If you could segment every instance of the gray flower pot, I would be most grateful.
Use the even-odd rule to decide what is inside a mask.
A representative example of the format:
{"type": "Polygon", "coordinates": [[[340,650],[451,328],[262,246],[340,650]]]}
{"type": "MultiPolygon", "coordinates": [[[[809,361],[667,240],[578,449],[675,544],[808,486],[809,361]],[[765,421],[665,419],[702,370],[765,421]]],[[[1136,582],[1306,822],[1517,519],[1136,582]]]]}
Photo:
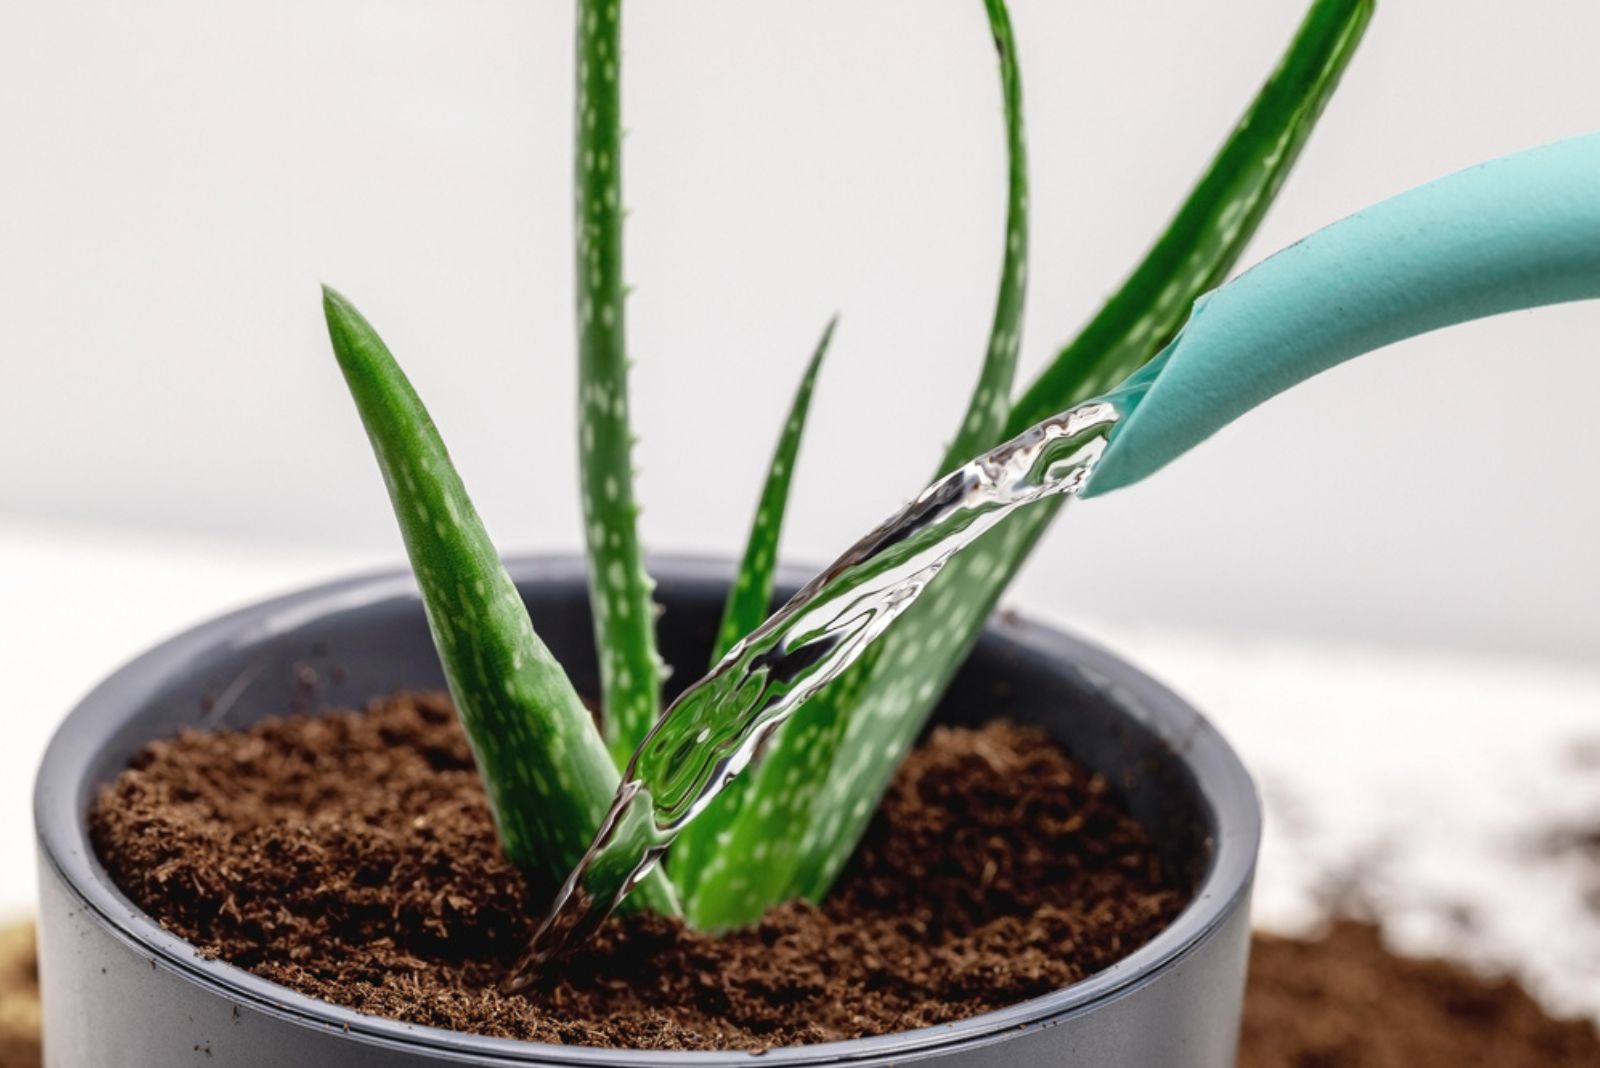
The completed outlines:
{"type": "MultiPolygon", "coordinates": [[[[1026,1002],[952,1024],[862,1040],[768,1051],[757,1060],[745,1052],[665,1054],[520,1043],[398,1023],[323,1003],[198,954],[126,901],[92,855],[84,821],[91,797],[147,741],[216,720],[204,711],[205,697],[230,689],[224,722],[238,726],[293,706],[307,665],[328,681],[315,697],[321,703],[352,705],[401,687],[439,687],[442,679],[412,582],[402,571],[332,583],[244,609],[168,640],[111,675],[70,714],[51,743],[38,778],[34,803],[40,860],[40,959],[47,1064],[59,1068],[460,1066],[824,1065],[1077,1066],[1232,1068],[1248,949],[1248,906],[1260,831],[1259,807],[1249,777],[1222,737],[1182,700],[1105,652],[1054,631],[1006,618],[991,625],[935,717],[948,723],[1001,714],[1045,726],[1082,760],[1117,782],[1174,863],[1189,865],[1198,879],[1196,899],[1167,931],[1120,963],[1082,982],[1026,1002]]],[[[582,687],[596,680],[582,560],[572,556],[516,559],[510,567],[547,641],[582,687]]],[[[684,682],[707,657],[731,567],[724,562],[674,558],[654,562],[664,606],[663,652],[684,682]]]]}

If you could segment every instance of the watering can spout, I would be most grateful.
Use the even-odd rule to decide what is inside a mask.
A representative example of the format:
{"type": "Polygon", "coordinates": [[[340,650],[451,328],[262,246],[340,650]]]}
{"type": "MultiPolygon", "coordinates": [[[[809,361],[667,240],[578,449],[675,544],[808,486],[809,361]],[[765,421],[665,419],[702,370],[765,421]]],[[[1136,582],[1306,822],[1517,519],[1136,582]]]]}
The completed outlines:
{"type": "Polygon", "coordinates": [[[1397,341],[1449,325],[1517,309],[1600,297],[1600,134],[1588,134],[1495,159],[1398,195],[1316,232],[1197,301],[1184,328],[1159,356],[1122,386],[1125,412],[1081,495],[1097,496],[1142,480],[1259,403],[1334,365],[1397,341]]]}

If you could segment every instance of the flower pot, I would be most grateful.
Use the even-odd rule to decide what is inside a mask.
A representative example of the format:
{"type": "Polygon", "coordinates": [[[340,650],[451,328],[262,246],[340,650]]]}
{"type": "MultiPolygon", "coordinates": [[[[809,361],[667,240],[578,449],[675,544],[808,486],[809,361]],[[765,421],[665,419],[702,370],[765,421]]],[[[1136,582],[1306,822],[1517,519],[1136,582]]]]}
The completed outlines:
{"type": "MultiPolygon", "coordinates": [[[[349,706],[397,689],[443,686],[411,576],[398,571],[336,582],[243,609],[168,640],[113,674],[72,711],[48,747],[34,802],[40,857],[40,964],[47,1063],[62,1068],[227,1065],[231,1068],[486,1065],[725,1065],[753,1063],[750,1052],[666,1053],[546,1045],[462,1034],[368,1016],[310,998],[198,953],[133,906],[110,881],[91,850],[84,817],[93,797],[143,744],[187,726],[211,726],[221,708],[230,727],[245,724],[303,703],[303,667],[324,668],[318,702],[349,706]]],[[[766,1065],[1106,1066],[1232,1066],[1248,950],[1248,905],[1260,830],[1258,801],[1244,768],[1220,736],[1182,700],[1105,652],[1054,631],[1004,617],[988,629],[934,719],[969,723],[977,710],[1043,726],[1083,763],[1111,778],[1172,863],[1195,872],[1195,898],[1171,926],[1114,966],[1054,993],[947,1025],[852,1041],[769,1050],[759,1058],[766,1065]]],[[[583,561],[575,557],[531,557],[509,564],[547,642],[583,690],[597,686],[583,561]]],[[[661,650],[686,683],[707,658],[731,567],[722,562],[671,557],[654,562],[666,615],[661,650]]]]}

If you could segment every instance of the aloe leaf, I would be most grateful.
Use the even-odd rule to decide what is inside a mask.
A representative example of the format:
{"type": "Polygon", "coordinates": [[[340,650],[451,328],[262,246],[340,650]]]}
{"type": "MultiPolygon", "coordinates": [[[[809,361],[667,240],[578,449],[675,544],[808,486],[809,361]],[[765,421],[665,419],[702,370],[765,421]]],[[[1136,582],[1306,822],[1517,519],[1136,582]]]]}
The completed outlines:
{"type": "Polygon", "coordinates": [[[658,715],[663,667],[656,648],[654,584],[645,567],[638,531],[631,452],[634,441],[629,413],[622,262],[620,51],[620,0],[578,0],[577,15],[575,146],[575,221],[577,297],[580,475],[596,643],[599,651],[605,739],[617,767],[623,767],[658,715]]]}
{"type": "MultiPolygon", "coordinates": [[[[814,823],[809,804],[819,796],[811,784],[824,782],[840,754],[851,716],[855,715],[867,690],[880,676],[879,668],[886,664],[887,640],[880,640],[847,672],[795,713],[808,715],[804,732],[794,732],[787,724],[768,742],[746,790],[738,791],[738,780],[691,827],[718,813],[717,806],[732,793],[737,799],[729,810],[730,819],[705,838],[711,845],[700,853],[695,881],[678,883],[686,921],[693,927],[715,931],[756,921],[768,907],[801,895],[796,879],[799,862],[814,853],[826,834],[838,835],[846,814],[837,810],[818,813],[814,823]]],[[[862,753],[862,762],[870,761],[872,754],[862,753]]]]}
{"type": "MultiPolygon", "coordinates": [[[[1003,106],[1008,165],[1007,204],[1000,279],[989,336],[979,376],[954,439],[946,449],[936,475],[944,473],[997,441],[1008,414],[1020,340],[1026,285],[1028,245],[1028,182],[1020,68],[1009,13],[1003,0],[984,0],[989,29],[996,49],[1003,106]]],[[[718,873],[723,881],[711,887],[705,900],[696,901],[691,889],[698,885],[702,863],[716,863],[708,844],[720,839],[737,855],[768,852],[772,844],[762,842],[760,824],[780,825],[808,805],[806,773],[789,765],[800,756],[776,757],[784,749],[781,737],[774,742],[749,780],[730,787],[713,807],[700,816],[693,840],[674,860],[674,873],[684,894],[690,920],[718,927],[758,915],[769,888],[783,885],[788,869],[776,865],[752,874],[722,862],[718,873]],[[741,797],[753,791],[762,795],[756,811],[742,817],[744,825],[736,835],[728,827],[741,818],[741,797]]],[[[838,743],[847,720],[838,708],[823,708],[827,703],[847,700],[866,683],[867,667],[861,664],[812,704],[807,731],[820,754],[838,743]]],[[[819,759],[812,772],[825,768],[819,759]]],[[[792,725],[783,734],[795,734],[792,725]]]]}
{"type": "Polygon", "coordinates": [[[1163,234],[1119,289],[1072,342],[1063,348],[1016,402],[1000,438],[1009,437],[1056,412],[1111,388],[1166,345],[1185,321],[1196,298],[1222,282],[1259,226],[1360,42],[1375,8],[1375,0],[1320,0],[1311,7],[1286,55],[1163,234]]]}
{"type": "Polygon", "coordinates": [[[1010,410],[1010,398],[1019,350],[1026,289],[1028,246],[1028,189],[1026,139],[1024,130],[1021,77],[1009,13],[1003,0],[984,0],[990,29],[997,52],[1002,92],[1008,164],[1008,193],[1001,275],[988,342],[980,374],[955,437],[947,447],[937,475],[942,475],[997,442],[1010,410]]]}
{"type": "MultiPolygon", "coordinates": [[[[386,486],[421,593],[432,636],[487,793],[503,849],[513,864],[556,885],[581,857],[607,809],[621,779],[592,720],[564,672],[534,631],[528,612],[504,568],[425,407],[377,333],[344,297],[325,287],[324,309],[333,349],[365,427],[386,486]]],[[[661,911],[676,912],[675,898],[664,879],[652,879],[640,903],[661,911]]]]}
{"type": "MultiPolygon", "coordinates": [[[[885,786],[997,601],[1059,506],[1046,504],[1010,519],[950,563],[927,593],[880,643],[875,664],[849,672],[799,711],[776,738],[777,748],[760,767],[732,826],[722,829],[718,852],[704,861],[704,875],[684,908],[693,921],[710,927],[751,922],[769,905],[796,896],[820,899],[854,848],[885,786]]],[[[1016,403],[996,440],[1089,396],[1154,356],[1181,323],[1194,299],[1226,275],[1257,228],[1350,60],[1373,11],[1373,0],[1316,0],[1280,64],[1165,232],[1119,292],[1016,403]]]]}
{"type": "MultiPolygon", "coordinates": [[[[802,440],[816,378],[837,323],[837,317],[827,324],[801,379],[774,452],[739,567],[728,595],[710,663],[714,667],[732,646],[760,624],[770,612],[781,530],[798,452],[802,440]]],[[[731,788],[722,792],[703,816],[687,826],[672,848],[671,873],[680,893],[686,896],[704,858],[714,847],[714,828],[724,826],[733,818],[741,793],[731,788]]]]}
{"type": "Polygon", "coordinates": [[[798,451],[801,443],[817,374],[837,324],[836,317],[827,324],[803,375],[772,458],[735,581],[729,593],[710,663],[715,666],[732,646],[762,622],[769,614],[780,536],[798,451]]]}

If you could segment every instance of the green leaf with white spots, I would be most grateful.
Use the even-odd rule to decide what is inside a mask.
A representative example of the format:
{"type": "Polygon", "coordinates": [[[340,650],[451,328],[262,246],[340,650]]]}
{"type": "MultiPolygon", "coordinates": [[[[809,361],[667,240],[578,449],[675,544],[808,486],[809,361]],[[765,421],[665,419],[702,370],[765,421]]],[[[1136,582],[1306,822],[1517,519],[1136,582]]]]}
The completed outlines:
{"type": "Polygon", "coordinates": [[[710,664],[714,667],[734,644],[761,623],[769,614],[780,536],[787,505],[794,467],[802,438],[818,371],[828,348],[837,322],[836,318],[828,323],[810,360],[792,402],[788,416],[771,461],[736,579],[727,599],[710,664]]]}
{"type": "MultiPolygon", "coordinates": [[[[425,407],[377,333],[352,305],[332,289],[324,289],[324,309],[332,345],[376,456],[421,592],[430,629],[486,790],[505,854],[516,866],[558,885],[589,844],[620,782],[618,773],[593,722],[565,674],[535,632],[525,606],[497,554],[425,407]]],[[[652,876],[639,904],[675,913],[675,898],[666,880],[652,876]]]]}
{"type": "MultiPolygon", "coordinates": [[[[776,738],[774,750],[757,770],[733,825],[720,829],[719,850],[708,859],[684,911],[695,923],[720,927],[753,921],[770,905],[799,895],[816,900],[826,893],[858,841],[884,788],[992,609],[1060,506],[1049,502],[1011,518],[950,563],[931,588],[877,645],[875,663],[853,669],[797,712],[776,738]]],[[[1219,282],[1233,266],[1281,186],[1350,59],[1372,14],[1373,0],[1316,0],[1282,61],[1170,225],[1121,290],[1027,392],[984,448],[1099,391],[1152,358],[1181,324],[1195,298],[1219,282]]]]}
{"type": "Polygon", "coordinates": [[[616,765],[621,769],[658,716],[663,667],[656,648],[654,584],[646,570],[639,535],[631,453],[634,441],[629,413],[622,254],[620,48],[620,0],[578,0],[577,11],[575,147],[575,220],[577,299],[580,475],[596,643],[599,651],[605,739],[616,765]]]}
{"type": "Polygon", "coordinates": [[[1259,226],[1362,38],[1375,8],[1375,0],[1320,0],[1312,5],[1289,51],[1166,230],[1121,287],[1073,341],[1063,348],[1018,400],[1000,436],[1002,440],[1065,408],[1110,389],[1160,350],[1186,320],[1195,297],[1220,285],[1259,226]]]}
{"type": "MultiPolygon", "coordinates": [[[[828,836],[840,813],[828,812],[824,824],[800,831],[795,820],[809,808],[828,773],[827,759],[840,743],[849,718],[844,713],[870,680],[870,665],[862,663],[796,714],[804,726],[787,725],[754,771],[725,791],[723,797],[697,820],[689,848],[674,856],[674,870],[690,921],[718,928],[756,918],[764,907],[791,896],[792,866],[785,862],[808,852],[828,836]],[[791,840],[778,844],[765,837],[770,830],[788,834],[791,840]],[[701,880],[703,866],[711,878],[701,880]]],[[[983,0],[998,61],[1008,162],[1007,204],[1000,280],[987,347],[978,379],[956,435],[945,452],[936,475],[943,474],[996,442],[1008,414],[1020,340],[1026,288],[1028,241],[1028,184],[1020,67],[1009,12],[1003,0],[983,0]]],[[[898,764],[898,754],[877,755],[892,767],[898,764]]],[[[856,807],[872,802],[871,797],[847,802],[856,807]]]]}
{"type": "MultiPolygon", "coordinates": [[[[886,643],[881,640],[826,690],[828,700],[813,700],[799,711],[808,714],[803,730],[795,731],[791,721],[770,740],[746,789],[738,793],[739,779],[717,801],[733,792],[739,806],[717,829],[695,870],[698,880],[680,888],[686,922],[700,929],[717,930],[752,922],[771,906],[796,897],[794,861],[819,847],[827,834],[838,834],[845,812],[820,812],[818,822],[810,822],[810,809],[795,802],[813,802],[818,795],[810,786],[827,782],[831,759],[838,756],[850,717],[884,662],[886,643]]],[[[851,800],[852,806],[875,802],[870,798],[851,800]]],[[[715,815],[715,805],[702,816],[715,815]]]]}
{"type": "MultiPolygon", "coordinates": [[[[732,646],[762,622],[770,611],[781,531],[789,497],[795,463],[802,440],[816,378],[837,323],[836,318],[828,323],[803,375],[772,458],[742,559],[727,598],[711,661],[714,667],[732,646]]],[[[714,850],[715,829],[731,821],[742,792],[735,786],[723,791],[701,817],[688,825],[673,846],[670,871],[681,895],[687,896],[691,882],[698,874],[701,859],[714,850]]]]}
{"type": "Polygon", "coordinates": [[[995,443],[1010,411],[1010,397],[1019,351],[1026,290],[1028,243],[1028,187],[1026,141],[1023,118],[1021,75],[1009,13],[1003,0],[984,0],[990,30],[997,51],[1002,93],[1008,164],[1008,191],[1001,275],[986,352],[978,379],[956,435],[947,448],[936,475],[942,475],[995,443]]]}

